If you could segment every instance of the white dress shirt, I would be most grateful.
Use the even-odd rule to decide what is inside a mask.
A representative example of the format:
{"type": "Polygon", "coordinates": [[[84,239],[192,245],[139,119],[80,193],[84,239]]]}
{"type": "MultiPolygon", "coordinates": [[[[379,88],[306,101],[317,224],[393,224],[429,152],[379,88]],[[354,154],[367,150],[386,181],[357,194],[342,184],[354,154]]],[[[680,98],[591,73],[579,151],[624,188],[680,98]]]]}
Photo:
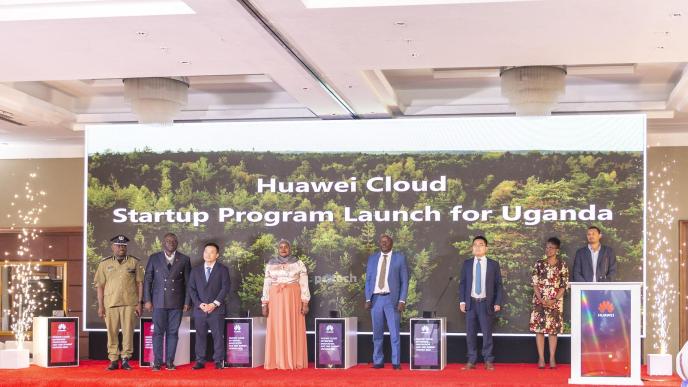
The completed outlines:
{"type": "MultiPolygon", "coordinates": [[[[207,262],[204,263],[204,278],[207,271],[207,268],[211,268],[210,272],[212,275],[212,271],[217,261],[215,261],[211,264],[210,264],[207,262]]],[[[221,302],[217,300],[214,300],[213,302],[216,306],[220,306],[221,304],[221,302]]]]}
{"type": "Polygon", "coordinates": [[[380,253],[380,257],[378,261],[377,269],[377,273],[375,279],[375,285],[374,294],[385,293],[390,293],[388,278],[389,278],[389,271],[391,262],[392,254],[391,250],[387,253],[380,253]],[[382,268],[383,256],[387,254],[387,259],[385,271],[386,274],[383,287],[379,287],[379,281],[382,268]]]}
{"type": "Polygon", "coordinates": [[[471,290],[471,297],[476,298],[486,298],[486,274],[487,268],[486,257],[474,257],[474,262],[472,271],[473,275],[472,278],[473,278],[471,290]],[[476,293],[475,289],[476,281],[476,268],[477,264],[481,265],[481,293],[476,293]]]}
{"type": "Polygon", "coordinates": [[[587,245],[591,253],[592,262],[593,276],[593,282],[597,282],[597,278],[596,273],[598,259],[601,248],[601,245],[599,246],[597,251],[594,251],[591,245],[587,245]]]}
{"type": "Polygon", "coordinates": [[[171,256],[168,256],[166,251],[163,250],[163,252],[168,264],[173,264],[176,252],[177,251],[173,252],[171,256]]]}

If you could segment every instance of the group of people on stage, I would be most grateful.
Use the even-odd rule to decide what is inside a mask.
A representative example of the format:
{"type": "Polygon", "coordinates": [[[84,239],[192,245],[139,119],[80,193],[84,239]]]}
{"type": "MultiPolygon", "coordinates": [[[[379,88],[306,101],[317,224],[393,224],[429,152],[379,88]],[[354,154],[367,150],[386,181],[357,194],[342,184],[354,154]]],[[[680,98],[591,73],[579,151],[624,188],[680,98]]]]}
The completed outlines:
{"type": "MultiPolygon", "coordinates": [[[[147,311],[152,311],[154,328],[152,370],[175,370],[174,360],[182,314],[191,309],[197,333],[210,331],[213,339],[213,361],[216,369],[223,369],[225,364],[224,337],[225,297],[230,290],[229,269],[219,261],[220,247],[214,243],[206,243],[203,250],[204,264],[192,268],[189,257],[177,251],[178,241],[176,234],[168,233],[163,237],[163,251],[150,255],[145,271],[137,258],[127,255],[128,237],[120,234],[111,239],[113,255],[102,259],[95,274],[98,303],[98,316],[105,319],[108,341],[109,370],[131,369],[129,362],[133,352],[133,335],[136,317],[141,315],[143,305],[147,311]],[[121,351],[118,338],[120,327],[122,331],[121,351]]],[[[307,269],[304,263],[292,255],[290,242],[283,239],[278,242],[278,254],[266,264],[261,302],[262,313],[267,319],[264,369],[300,369],[308,366],[305,317],[309,311],[310,294],[307,269]]],[[[559,257],[561,242],[555,237],[547,239],[544,258],[537,260],[532,271],[533,299],[529,327],[536,335],[539,369],[546,366],[544,355],[545,335],[549,336],[549,368],[556,367],[555,359],[557,335],[563,332],[563,299],[570,279],[576,282],[595,282],[612,281],[616,271],[616,259],[612,248],[600,244],[601,232],[595,225],[587,229],[587,245],[576,252],[571,275],[565,261],[559,257]]],[[[400,329],[401,313],[405,310],[409,283],[409,271],[405,255],[393,249],[393,238],[384,233],[378,240],[380,250],[368,257],[365,287],[365,308],[370,311],[373,328],[373,368],[384,368],[383,338],[386,324],[390,334],[392,368],[400,370],[400,329]]],[[[466,319],[467,361],[463,369],[475,369],[478,358],[477,338],[478,330],[483,334],[482,353],[486,370],[494,370],[492,329],[495,315],[501,310],[505,298],[499,261],[488,257],[488,240],[482,235],[472,239],[472,257],[463,262],[459,284],[459,309],[466,319]]],[[[204,368],[206,361],[206,340],[202,337],[195,340],[195,370],[204,368]]]]}

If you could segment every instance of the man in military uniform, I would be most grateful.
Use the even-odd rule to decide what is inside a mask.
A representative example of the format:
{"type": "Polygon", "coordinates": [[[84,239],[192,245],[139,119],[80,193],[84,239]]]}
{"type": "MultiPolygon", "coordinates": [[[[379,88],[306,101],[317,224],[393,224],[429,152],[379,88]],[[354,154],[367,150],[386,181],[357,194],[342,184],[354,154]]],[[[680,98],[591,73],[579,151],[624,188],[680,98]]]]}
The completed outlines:
{"type": "Polygon", "coordinates": [[[98,316],[105,319],[108,341],[108,356],[111,363],[106,370],[116,370],[119,366],[120,356],[122,361],[121,368],[125,370],[131,370],[128,360],[133,356],[133,341],[136,317],[141,315],[141,305],[143,297],[143,290],[144,272],[138,258],[127,255],[127,244],[129,240],[125,235],[118,235],[111,239],[113,255],[102,259],[98,266],[95,276],[95,285],[97,289],[98,307],[98,316]],[[121,327],[122,333],[122,350],[118,352],[118,333],[121,327]]]}

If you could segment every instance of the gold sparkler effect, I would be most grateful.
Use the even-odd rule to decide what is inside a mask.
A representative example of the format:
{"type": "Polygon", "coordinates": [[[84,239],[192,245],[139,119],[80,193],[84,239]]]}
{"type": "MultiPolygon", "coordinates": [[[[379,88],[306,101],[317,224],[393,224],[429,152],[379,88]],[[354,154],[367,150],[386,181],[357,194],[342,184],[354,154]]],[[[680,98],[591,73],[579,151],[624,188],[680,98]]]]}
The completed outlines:
{"type": "Polygon", "coordinates": [[[12,321],[11,328],[18,343],[18,348],[23,348],[23,343],[29,333],[35,311],[41,307],[48,306],[50,301],[54,301],[54,296],[48,297],[44,296],[44,284],[37,279],[38,264],[32,262],[31,242],[41,234],[42,230],[36,228],[42,213],[47,207],[43,202],[46,192],[34,189],[32,183],[37,177],[37,173],[30,173],[24,187],[24,192],[14,194],[13,199],[10,205],[16,209],[16,213],[7,215],[7,219],[14,219],[10,229],[22,229],[18,235],[19,243],[17,254],[21,259],[29,262],[11,266],[11,285],[9,291],[13,300],[11,313],[12,321]]]}
{"type": "Polygon", "coordinates": [[[677,261],[667,237],[670,233],[678,210],[666,201],[668,193],[672,190],[673,179],[669,172],[676,164],[675,160],[670,161],[665,160],[658,169],[649,173],[649,184],[652,192],[647,203],[648,227],[648,253],[653,259],[648,260],[653,283],[650,307],[653,319],[653,327],[652,331],[655,338],[653,347],[661,354],[666,354],[668,350],[668,344],[670,340],[669,329],[669,315],[673,312],[672,307],[676,302],[677,292],[669,277],[670,270],[677,261]]]}
{"type": "MultiPolygon", "coordinates": [[[[38,266],[30,263],[26,263],[12,266],[12,284],[9,292],[12,296],[13,301],[12,306],[12,321],[11,328],[18,343],[18,348],[21,349],[31,327],[34,313],[39,305],[31,288],[30,283],[38,266]]],[[[38,282],[41,291],[43,289],[43,284],[38,282]]]]}

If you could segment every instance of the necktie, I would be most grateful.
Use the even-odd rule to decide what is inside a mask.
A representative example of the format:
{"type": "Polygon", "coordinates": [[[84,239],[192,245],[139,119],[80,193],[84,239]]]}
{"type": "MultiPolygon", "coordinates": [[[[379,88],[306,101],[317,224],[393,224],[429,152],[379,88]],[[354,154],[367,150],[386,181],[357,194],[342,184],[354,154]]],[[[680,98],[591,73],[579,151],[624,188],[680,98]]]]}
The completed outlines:
{"type": "Polygon", "coordinates": [[[206,271],[205,275],[206,279],[206,282],[208,282],[211,272],[211,268],[210,267],[206,267],[206,271]]]}
{"type": "Polygon", "coordinates": [[[476,270],[475,287],[475,291],[476,295],[480,295],[482,288],[481,279],[482,281],[481,268],[481,259],[477,259],[479,260],[476,260],[476,270]]]}
{"type": "Polygon", "coordinates": [[[172,265],[169,261],[167,264],[168,271],[170,268],[171,270],[172,265]]]}
{"type": "Polygon", "coordinates": [[[386,274],[387,267],[386,269],[387,264],[387,260],[388,254],[383,254],[383,260],[381,266],[380,274],[378,280],[378,288],[380,289],[384,289],[386,283],[386,279],[387,273],[386,274]]]}

